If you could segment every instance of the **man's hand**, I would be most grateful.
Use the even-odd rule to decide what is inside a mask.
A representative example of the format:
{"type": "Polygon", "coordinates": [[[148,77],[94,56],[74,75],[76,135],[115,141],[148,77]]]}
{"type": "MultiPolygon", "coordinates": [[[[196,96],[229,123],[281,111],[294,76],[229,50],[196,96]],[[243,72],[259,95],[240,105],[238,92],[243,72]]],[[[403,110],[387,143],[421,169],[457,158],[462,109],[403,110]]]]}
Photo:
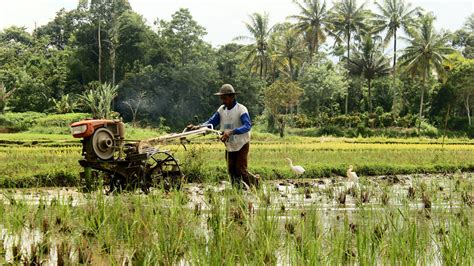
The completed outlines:
{"type": "Polygon", "coordinates": [[[191,124],[190,124],[186,126],[186,130],[188,131],[200,129],[201,127],[202,126],[191,124]]]}
{"type": "Polygon", "coordinates": [[[233,135],[233,131],[231,130],[225,130],[221,138],[222,143],[223,142],[227,142],[231,135],[233,135]]]}

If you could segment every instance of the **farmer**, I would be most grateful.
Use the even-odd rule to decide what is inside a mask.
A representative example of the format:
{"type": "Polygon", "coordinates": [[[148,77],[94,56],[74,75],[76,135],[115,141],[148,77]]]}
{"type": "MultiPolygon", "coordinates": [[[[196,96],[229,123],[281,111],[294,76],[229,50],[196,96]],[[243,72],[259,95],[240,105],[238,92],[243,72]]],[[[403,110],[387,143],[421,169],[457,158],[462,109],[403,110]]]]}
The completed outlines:
{"type": "Polygon", "coordinates": [[[238,94],[230,84],[224,84],[215,95],[220,97],[222,104],[214,114],[202,125],[211,124],[216,128],[219,125],[223,133],[221,140],[225,144],[226,148],[225,154],[228,172],[231,178],[232,186],[241,187],[243,180],[248,186],[257,185],[257,181],[254,176],[250,174],[247,170],[251,123],[248,111],[246,107],[236,101],[236,94],[238,94]]]}

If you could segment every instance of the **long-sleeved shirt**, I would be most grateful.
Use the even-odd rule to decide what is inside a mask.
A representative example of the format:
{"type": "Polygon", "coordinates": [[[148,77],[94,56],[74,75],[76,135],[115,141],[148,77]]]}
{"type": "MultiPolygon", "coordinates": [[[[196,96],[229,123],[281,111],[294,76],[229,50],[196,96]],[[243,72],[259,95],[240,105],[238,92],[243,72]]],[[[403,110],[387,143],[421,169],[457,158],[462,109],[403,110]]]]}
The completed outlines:
{"type": "MultiPolygon", "coordinates": [[[[247,111],[240,116],[241,126],[232,130],[234,134],[238,135],[246,133],[250,131],[252,126],[250,118],[250,117],[247,111]]],[[[219,112],[215,112],[204,124],[212,124],[214,128],[218,128],[217,127],[220,123],[220,116],[219,112]]],[[[237,104],[237,101],[234,101],[233,106],[227,110],[229,110],[233,109],[237,104]]],[[[227,109],[225,106],[222,108],[227,109]]]]}
{"type": "Polygon", "coordinates": [[[209,120],[203,124],[211,124],[215,127],[220,126],[220,130],[232,130],[232,134],[229,138],[225,143],[227,151],[232,152],[239,151],[244,145],[250,141],[250,132],[252,124],[251,123],[247,108],[245,106],[234,101],[234,102],[230,108],[225,107],[227,106],[222,105],[218,108],[217,112],[213,114],[209,120]]]}

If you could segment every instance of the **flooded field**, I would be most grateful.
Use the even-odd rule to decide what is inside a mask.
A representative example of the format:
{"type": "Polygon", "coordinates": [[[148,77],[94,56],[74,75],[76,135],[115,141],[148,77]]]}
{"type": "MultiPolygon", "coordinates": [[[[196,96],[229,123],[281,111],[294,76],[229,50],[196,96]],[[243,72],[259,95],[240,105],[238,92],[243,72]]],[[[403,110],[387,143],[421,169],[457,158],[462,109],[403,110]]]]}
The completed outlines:
{"type": "Polygon", "coordinates": [[[0,210],[2,217],[0,224],[0,263],[17,263],[54,265],[91,263],[96,264],[236,264],[322,264],[364,264],[374,262],[385,264],[397,261],[408,264],[472,264],[474,255],[474,173],[457,173],[453,174],[376,176],[351,179],[340,177],[313,179],[294,179],[265,181],[260,188],[243,191],[233,190],[228,182],[198,184],[194,183],[186,184],[181,191],[167,192],[157,189],[146,195],[137,192],[107,195],[100,190],[92,193],[82,193],[75,188],[4,189],[0,191],[0,210]]]}

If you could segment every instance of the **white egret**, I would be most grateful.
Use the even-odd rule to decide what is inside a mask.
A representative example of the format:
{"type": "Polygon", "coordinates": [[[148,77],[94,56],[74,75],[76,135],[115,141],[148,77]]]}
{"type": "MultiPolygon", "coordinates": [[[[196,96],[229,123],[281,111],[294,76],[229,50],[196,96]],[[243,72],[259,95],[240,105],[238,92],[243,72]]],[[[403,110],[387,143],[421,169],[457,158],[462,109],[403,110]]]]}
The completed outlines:
{"type": "Polygon", "coordinates": [[[301,166],[298,165],[294,166],[291,159],[290,158],[286,158],[289,162],[290,167],[293,172],[297,175],[302,175],[305,171],[305,169],[301,166]]]}
{"type": "Polygon", "coordinates": [[[358,177],[355,171],[353,171],[353,167],[354,166],[350,165],[347,171],[347,177],[350,179],[358,179],[358,177]]]}

